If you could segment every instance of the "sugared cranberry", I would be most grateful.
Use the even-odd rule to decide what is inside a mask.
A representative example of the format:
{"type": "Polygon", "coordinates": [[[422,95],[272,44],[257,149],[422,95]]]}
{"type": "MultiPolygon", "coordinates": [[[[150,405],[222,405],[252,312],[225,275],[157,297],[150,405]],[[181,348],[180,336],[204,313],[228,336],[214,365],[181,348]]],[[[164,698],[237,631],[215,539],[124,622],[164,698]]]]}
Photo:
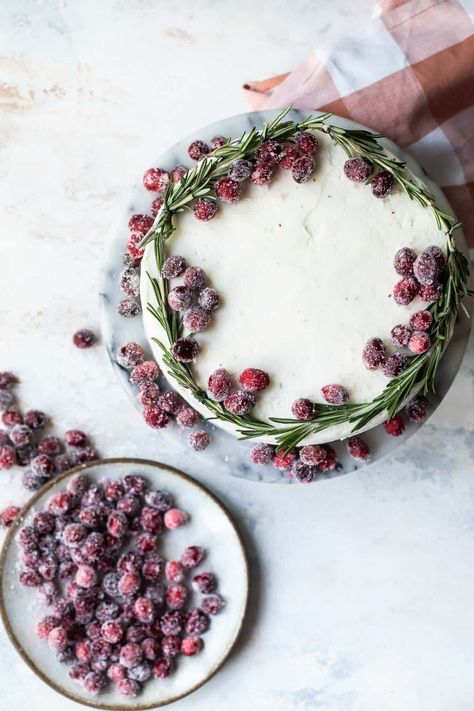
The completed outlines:
{"type": "Polygon", "coordinates": [[[61,441],[58,437],[52,436],[43,438],[38,445],[38,453],[46,455],[53,457],[61,453],[62,448],[63,450],[63,445],[61,441]]]}
{"type": "Polygon", "coordinates": [[[188,406],[182,406],[179,410],[176,416],[176,421],[179,426],[183,428],[189,428],[194,426],[197,422],[199,418],[197,411],[192,408],[188,406]]]}
{"type": "Polygon", "coordinates": [[[295,133],[295,138],[296,144],[301,151],[309,155],[313,155],[316,154],[319,148],[319,142],[317,138],[311,133],[307,131],[304,131],[295,133]]]}
{"type": "Polygon", "coordinates": [[[94,333],[88,329],[82,329],[73,334],[73,342],[76,347],[80,349],[86,349],[91,347],[96,341],[96,337],[94,333]]]}
{"type": "Polygon", "coordinates": [[[159,490],[155,490],[147,493],[145,497],[146,503],[150,506],[162,512],[164,512],[171,508],[172,502],[170,495],[166,492],[159,490]]]}
{"type": "Polygon", "coordinates": [[[11,428],[18,424],[23,424],[23,418],[20,412],[16,410],[12,409],[4,411],[1,418],[3,423],[6,427],[11,428]]]}
{"type": "Polygon", "coordinates": [[[184,576],[183,567],[179,561],[173,560],[167,562],[165,566],[165,574],[167,579],[172,582],[179,583],[183,582],[184,576]]]}
{"type": "Polygon", "coordinates": [[[293,402],[291,407],[291,411],[295,418],[301,421],[307,421],[311,420],[314,416],[315,412],[315,404],[310,400],[306,398],[300,398],[293,402]]]}
{"type": "Polygon", "coordinates": [[[98,458],[97,450],[90,446],[85,447],[78,447],[71,450],[69,454],[72,460],[75,465],[93,461],[98,458]]]}
{"type": "Polygon", "coordinates": [[[76,574],[75,579],[76,584],[83,588],[91,588],[96,584],[97,580],[97,575],[93,567],[89,565],[80,565],[77,570],[76,574]]]}
{"type": "Polygon", "coordinates": [[[38,451],[36,445],[32,444],[29,444],[24,446],[16,448],[16,452],[17,464],[22,467],[29,465],[32,459],[37,455],[38,451]]]}
{"type": "Polygon", "coordinates": [[[140,507],[140,503],[139,498],[131,494],[128,494],[119,500],[117,504],[117,509],[130,516],[138,513],[140,507]]]}
{"type": "Polygon", "coordinates": [[[418,331],[428,331],[431,326],[433,321],[433,317],[430,311],[423,311],[415,312],[410,318],[410,326],[413,330],[418,331]]]}
{"type": "Polygon", "coordinates": [[[134,301],[129,298],[125,298],[119,302],[117,307],[117,311],[119,315],[125,318],[132,318],[136,316],[141,312],[141,308],[138,302],[134,301]]]}
{"type": "Polygon", "coordinates": [[[411,276],[402,278],[394,287],[393,292],[394,299],[397,304],[403,305],[407,305],[414,299],[418,292],[419,288],[419,284],[415,278],[411,276]]]}
{"type": "Polygon", "coordinates": [[[143,418],[148,426],[154,429],[162,429],[168,426],[170,421],[168,415],[156,405],[152,405],[143,409],[143,418]]]}
{"type": "Polygon", "coordinates": [[[178,165],[171,171],[170,176],[173,183],[175,184],[179,183],[186,174],[187,173],[187,169],[186,167],[182,165],[178,165]]]}
{"type": "Polygon", "coordinates": [[[127,671],[121,664],[117,663],[112,663],[107,670],[107,676],[111,681],[118,682],[126,678],[127,671]]]}
{"type": "Polygon", "coordinates": [[[198,355],[200,350],[199,345],[196,340],[190,337],[178,339],[174,344],[171,349],[172,354],[178,362],[189,363],[194,362],[198,355]]]}
{"type": "Polygon", "coordinates": [[[372,193],[375,197],[379,198],[383,198],[387,196],[392,191],[394,184],[394,178],[392,174],[388,171],[382,170],[374,176],[371,182],[372,193]]]}
{"type": "Polygon", "coordinates": [[[224,202],[230,204],[236,203],[241,198],[241,183],[228,177],[221,177],[216,182],[214,188],[217,196],[224,202]]]}
{"type": "Polygon", "coordinates": [[[120,273],[119,282],[119,286],[122,292],[131,297],[138,297],[140,288],[140,275],[138,270],[133,267],[127,267],[120,273]]]}
{"type": "Polygon", "coordinates": [[[9,437],[12,443],[17,447],[25,446],[29,443],[33,435],[32,431],[27,425],[23,424],[18,424],[13,426],[9,433],[9,437]]]}
{"type": "Polygon", "coordinates": [[[141,582],[140,575],[135,572],[127,572],[122,575],[118,583],[118,589],[120,594],[125,595],[132,595],[138,592],[141,582]]]}
{"type": "Polygon", "coordinates": [[[363,362],[366,368],[370,370],[377,370],[383,363],[386,356],[386,351],[385,346],[382,340],[378,338],[370,338],[364,347],[362,357],[363,362]]]}
{"type": "Polygon", "coordinates": [[[408,347],[411,352],[415,354],[420,354],[424,353],[429,349],[431,344],[430,337],[425,331],[414,331],[408,343],[408,347]]]}
{"type": "Polygon", "coordinates": [[[143,234],[147,233],[153,225],[153,219],[149,215],[143,214],[135,214],[130,217],[128,224],[129,228],[131,232],[137,232],[143,234]]]}
{"type": "Polygon", "coordinates": [[[228,175],[231,179],[238,182],[242,182],[247,179],[248,179],[252,171],[252,162],[245,159],[239,159],[233,163],[230,167],[228,175]]]}
{"type": "Polygon", "coordinates": [[[165,636],[176,635],[180,634],[184,627],[186,619],[184,613],[179,610],[170,610],[163,615],[160,620],[160,627],[162,632],[165,636]]]}
{"type": "Polygon", "coordinates": [[[272,165],[276,165],[280,158],[283,151],[283,146],[275,140],[269,140],[262,143],[258,148],[256,152],[256,156],[258,161],[264,162],[272,165]]]}
{"type": "Polygon", "coordinates": [[[208,221],[212,219],[215,215],[217,211],[217,202],[213,199],[208,197],[198,198],[194,204],[193,209],[195,217],[200,221],[208,221]]]}
{"type": "Polygon", "coordinates": [[[20,507],[11,505],[12,506],[8,506],[0,512],[0,526],[7,527],[11,526],[14,521],[18,515],[20,511],[20,507]]]}
{"type": "Polygon", "coordinates": [[[275,449],[272,445],[265,443],[259,443],[252,448],[250,452],[250,457],[253,463],[257,465],[263,465],[268,464],[272,462],[275,455],[275,449]]]}
{"type": "Polygon", "coordinates": [[[201,605],[202,609],[206,614],[211,615],[215,615],[221,610],[224,605],[224,601],[219,595],[214,593],[206,596],[202,600],[201,605]]]}
{"type": "Polygon", "coordinates": [[[283,151],[280,158],[279,163],[279,167],[288,170],[292,169],[295,161],[301,154],[299,148],[294,144],[288,144],[283,147],[283,151]]]}
{"type": "Polygon", "coordinates": [[[190,433],[188,437],[188,442],[191,447],[196,451],[200,452],[205,450],[209,446],[210,442],[210,437],[208,433],[204,431],[198,431],[190,433]]]}
{"type": "Polygon", "coordinates": [[[74,646],[76,658],[81,662],[86,663],[90,661],[92,657],[92,651],[90,641],[87,639],[82,639],[77,641],[74,646]]]}
{"type": "Polygon", "coordinates": [[[108,518],[107,523],[107,529],[110,535],[116,538],[121,538],[127,533],[128,529],[128,520],[125,514],[119,511],[113,511],[108,518]]]}
{"type": "Polygon", "coordinates": [[[438,274],[443,271],[446,267],[446,257],[442,249],[435,245],[431,245],[423,251],[433,257],[436,263],[437,267],[437,272],[438,274]]]}
{"type": "MultiPolygon", "coordinates": [[[[153,582],[157,581],[163,571],[163,560],[159,555],[152,553],[154,554],[148,554],[145,559],[142,568],[142,574],[146,581],[153,582]]],[[[161,527],[161,514],[154,509],[154,514],[159,517],[159,524],[161,527]]]]}
{"type": "Polygon", "coordinates": [[[187,598],[187,589],[184,585],[180,584],[173,584],[167,588],[166,593],[166,602],[169,608],[173,610],[178,610],[183,608],[187,598]]]}
{"type": "Polygon", "coordinates": [[[27,570],[29,571],[24,571],[20,572],[19,576],[19,580],[22,585],[28,587],[38,587],[42,584],[43,580],[39,574],[31,570],[27,570]]]}
{"type": "Polygon", "coordinates": [[[202,547],[194,545],[189,547],[184,550],[181,556],[181,564],[186,568],[193,568],[197,566],[201,563],[204,558],[204,551],[202,547]]]}
{"type": "Polygon", "coordinates": [[[412,329],[408,326],[401,324],[397,324],[391,331],[391,340],[393,344],[399,347],[406,347],[412,332],[412,329]]]}
{"type": "Polygon", "coordinates": [[[347,450],[349,454],[353,459],[362,461],[366,461],[370,456],[370,450],[367,444],[359,436],[355,436],[348,439],[347,444],[347,450]]]}
{"type": "Polygon", "coordinates": [[[144,407],[156,404],[160,396],[160,388],[154,383],[150,382],[146,382],[140,385],[139,392],[137,398],[138,402],[144,407]]]}
{"type": "Polygon", "coordinates": [[[214,574],[211,572],[204,572],[194,576],[192,582],[194,588],[202,594],[206,594],[213,593],[217,587],[217,583],[214,574]]]}
{"type": "Polygon", "coordinates": [[[63,535],[63,540],[66,545],[74,547],[79,545],[85,538],[87,534],[86,528],[82,525],[78,523],[71,523],[64,528],[63,535]]]}
{"type": "Polygon", "coordinates": [[[48,639],[49,635],[52,630],[58,626],[58,619],[53,616],[46,616],[37,624],[36,631],[37,637],[40,639],[48,639]]]}
{"type": "Polygon", "coordinates": [[[145,532],[140,534],[137,538],[136,545],[138,551],[145,554],[153,552],[156,550],[157,542],[157,537],[151,533],[145,532]]]}
{"type": "Polygon", "coordinates": [[[69,641],[66,629],[61,626],[55,626],[50,632],[48,636],[48,645],[56,651],[63,651],[67,646],[69,641]]]}
{"type": "Polygon", "coordinates": [[[211,139],[210,144],[212,149],[215,150],[221,147],[226,144],[228,139],[221,135],[216,135],[211,139]]]}
{"type": "Polygon", "coordinates": [[[209,619],[206,613],[202,610],[196,607],[194,607],[189,610],[186,621],[185,629],[188,634],[201,634],[206,631],[209,625],[209,619]]]}
{"type": "Polygon", "coordinates": [[[162,274],[163,278],[168,279],[176,278],[182,274],[186,268],[186,264],[185,260],[182,256],[176,255],[172,255],[166,259],[163,265],[162,270],[162,274]]]}
{"type": "Polygon", "coordinates": [[[354,157],[345,161],[344,166],[344,173],[352,182],[365,182],[372,175],[374,168],[372,163],[366,159],[361,157],[354,157]]]}
{"type": "Polygon", "coordinates": [[[280,450],[276,455],[273,460],[273,466],[277,469],[281,471],[286,471],[290,470],[293,464],[297,459],[297,453],[293,450],[289,452],[285,452],[284,450],[280,450]]]}
{"type": "Polygon", "coordinates": [[[60,491],[51,497],[48,502],[48,511],[57,516],[60,516],[65,514],[72,508],[73,502],[72,496],[66,491],[60,491]]]}
{"type": "Polygon", "coordinates": [[[15,386],[18,382],[18,378],[12,372],[8,371],[0,372],[0,390],[9,390],[15,386]]]}
{"type": "MultiPolygon", "coordinates": [[[[172,658],[176,656],[180,653],[181,649],[181,638],[177,635],[170,635],[163,638],[162,643],[162,650],[163,654],[167,657],[172,658]]],[[[156,670],[156,664],[154,668],[156,670]]]]}
{"type": "Polygon", "coordinates": [[[139,263],[143,256],[144,252],[144,248],[139,246],[143,239],[143,234],[138,232],[133,232],[128,236],[127,247],[127,253],[134,259],[136,263],[139,263]]]}
{"type": "Polygon", "coordinates": [[[152,202],[150,206],[150,211],[154,218],[155,217],[159,214],[158,213],[163,205],[164,200],[161,196],[157,196],[152,202]]]}
{"type": "Polygon", "coordinates": [[[145,188],[149,191],[154,192],[161,192],[165,190],[169,183],[169,173],[163,169],[155,168],[151,168],[144,173],[143,180],[143,184],[145,188]]]}
{"type": "Polygon", "coordinates": [[[170,660],[165,658],[161,658],[155,663],[153,667],[153,676],[157,679],[163,679],[167,678],[170,674],[172,670],[172,664],[170,660]]]}
{"type": "Polygon", "coordinates": [[[82,682],[89,673],[90,669],[89,664],[80,662],[71,667],[69,672],[69,676],[72,680],[76,681],[80,681],[82,682]]]}
{"type": "Polygon", "coordinates": [[[163,523],[161,512],[155,508],[146,506],[142,508],[140,516],[140,522],[143,530],[153,533],[159,533],[162,531],[163,523]]]}
{"type": "Polygon", "coordinates": [[[151,677],[152,673],[152,669],[151,665],[147,662],[142,662],[142,663],[134,667],[128,671],[128,678],[136,682],[144,683],[151,677]]]}
{"type": "Polygon", "coordinates": [[[156,639],[150,637],[143,640],[141,644],[142,649],[144,658],[149,661],[154,661],[157,659],[159,651],[159,645],[156,639]]]}
{"type": "Polygon", "coordinates": [[[384,428],[387,433],[392,436],[399,436],[403,434],[405,430],[405,425],[403,420],[400,415],[395,415],[392,419],[384,422],[383,425],[384,428]]]}
{"type": "Polygon", "coordinates": [[[337,466],[337,456],[335,450],[329,445],[324,445],[325,449],[326,449],[327,455],[323,461],[317,467],[319,471],[324,472],[329,472],[334,470],[337,466]]]}
{"type": "Polygon", "coordinates": [[[232,393],[227,397],[225,399],[223,404],[226,410],[232,414],[242,416],[247,414],[252,410],[256,403],[256,400],[254,394],[247,391],[237,390],[232,393]]]}
{"type": "Polygon", "coordinates": [[[137,496],[143,496],[147,489],[147,483],[146,479],[142,476],[137,474],[129,474],[124,477],[123,481],[123,485],[124,489],[127,494],[133,494],[137,496]]]}
{"type": "Polygon", "coordinates": [[[252,171],[250,175],[250,182],[255,185],[262,186],[270,183],[274,173],[274,165],[268,162],[258,161],[252,171]]]}
{"type": "Polygon", "coordinates": [[[210,151],[210,147],[204,141],[200,140],[196,140],[189,145],[188,150],[188,154],[192,160],[198,161],[204,158],[210,151]]]}
{"type": "Polygon", "coordinates": [[[155,616],[155,607],[152,601],[145,597],[140,597],[135,600],[134,606],[134,610],[136,617],[140,622],[144,623],[148,623],[152,622],[155,616]]]}
{"type": "Polygon", "coordinates": [[[239,385],[247,391],[252,393],[264,390],[270,384],[270,379],[267,373],[256,368],[248,368],[242,372],[239,377],[239,385]]]}
{"type": "Polygon", "coordinates": [[[322,447],[318,445],[306,445],[301,448],[300,453],[300,460],[305,464],[311,466],[318,466],[323,460],[327,458],[327,451],[322,447]]]}
{"type": "Polygon", "coordinates": [[[83,679],[83,685],[86,690],[91,694],[96,695],[100,694],[107,686],[107,679],[103,674],[98,672],[92,671],[83,679]]]}
{"type": "Polygon", "coordinates": [[[220,302],[220,298],[218,293],[215,289],[211,288],[205,288],[198,294],[198,303],[201,308],[207,311],[213,311],[218,308],[220,302]]]}
{"type": "Polygon", "coordinates": [[[130,369],[142,363],[144,359],[144,348],[138,343],[134,342],[130,342],[123,345],[117,350],[116,359],[119,364],[128,369],[130,369]]]}
{"type": "Polygon", "coordinates": [[[208,383],[208,393],[211,398],[219,402],[224,400],[230,393],[232,389],[232,381],[230,375],[223,367],[215,371],[209,376],[208,383]]]}
{"type": "Polygon", "coordinates": [[[53,532],[55,527],[55,520],[53,515],[50,512],[43,511],[36,513],[33,519],[33,527],[35,531],[39,534],[43,536],[53,532]]]}
{"type": "Polygon", "coordinates": [[[160,369],[158,365],[155,361],[144,361],[144,362],[134,367],[130,374],[130,382],[136,385],[141,385],[146,382],[155,382],[160,373],[160,369]]]}
{"type": "Polygon", "coordinates": [[[322,394],[325,401],[330,404],[335,405],[341,405],[346,404],[349,400],[349,395],[345,387],[339,384],[328,384],[321,389],[322,394]]]}
{"type": "Polygon", "coordinates": [[[428,400],[424,395],[418,395],[410,401],[407,406],[406,410],[410,421],[417,423],[422,422],[426,418],[427,414],[428,400]]]}
{"type": "Polygon", "coordinates": [[[195,333],[201,332],[207,328],[211,322],[211,314],[207,311],[200,307],[193,307],[186,311],[183,318],[183,323],[188,332],[195,333]]]}
{"type": "Polygon", "coordinates": [[[185,637],[182,641],[181,646],[181,651],[183,655],[188,656],[193,656],[201,651],[203,645],[202,641],[200,637],[193,635],[185,637]]]}
{"type": "Polygon", "coordinates": [[[418,295],[420,299],[426,303],[432,303],[438,300],[442,296],[443,292],[443,288],[442,284],[436,282],[430,285],[421,285],[419,288],[418,295]]]}
{"type": "Polygon", "coordinates": [[[315,165],[314,160],[310,155],[305,154],[295,159],[292,170],[292,176],[296,183],[306,183],[309,180],[315,169],[315,165]]]}
{"type": "Polygon", "coordinates": [[[311,483],[314,479],[317,474],[317,468],[306,464],[300,460],[296,460],[293,464],[291,469],[291,473],[299,482],[304,483],[311,483]]]}
{"type": "Polygon", "coordinates": [[[189,308],[192,305],[194,297],[193,291],[185,286],[175,286],[168,294],[168,304],[173,311],[182,311],[189,308]]]}
{"type": "Polygon", "coordinates": [[[385,362],[383,367],[383,371],[385,376],[391,378],[396,377],[402,373],[406,368],[408,364],[408,358],[404,355],[400,353],[395,353],[387,358],[385,362]]]}
{"type": "Polygon", "coordinates": [[[122,678],[117,681],[116,688],[118,693],[122,696],[129,698],[135,698],[139,695],[140,691],[140,686],[138,682],[132,679],[128,678],[122,678]]]}
{"type": "Polygon", "coordinates": [[[405,247],[398,250],[394,258],[394,266],[395,270],[399,275],[404,276],[409,276],[413,274],[413,266],[417,257],[416,253],[413,249],[405,247]]]}
{"type": "Polygon", "coordinates": [[[185,270],[183,278],[185,286],[191,289],[201,289],[205,286],[206,280],[206,276],[204,270],[199,267],[193,266],[189,267],[185,270]]]}
{"type": "Polygon", "coordinates": [[[413,268],[414,275],[420,284],[425,285],[431,285],[435,282],[438,272],[437,264],[433,256],[425,250],[415,260],[413,268]]]}
{"type": "Polygon", "coordinates": [[[179,509],[173,508],[165,512],[164,517],[164,525],[169,529],[173,529],[181,526],[185,524],[188,519],[188,515],[183,511],[179,509]]]}

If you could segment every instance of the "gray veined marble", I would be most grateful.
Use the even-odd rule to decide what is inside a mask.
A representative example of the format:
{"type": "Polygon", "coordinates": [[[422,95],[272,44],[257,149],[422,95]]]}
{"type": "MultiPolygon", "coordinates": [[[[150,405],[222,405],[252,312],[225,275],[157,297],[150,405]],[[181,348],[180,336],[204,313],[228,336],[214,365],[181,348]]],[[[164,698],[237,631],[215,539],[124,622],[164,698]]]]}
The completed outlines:
{"type": "MultiPolygon", "coordinates": [[[[122,267],[122,255],[125,249],[128,234],[127,223],[130,215],[139,212],[148,212],[152,196],[141,185],[140,175],[136,178],[140,186],[131,190],[129,202],[119,220],[104,263],[102,285],[100,296],[102,332],[108,355],[118,378],[136,407],[141,408],[136,400],[137,388],[129,382],[127,371],[116,362],[115,353],[121,344],[134,340],[147,346],[141,316],[126,320],[117,314],[116,308],[123,295],[119,289],[118,278],[122,267]]],[[[244,479],[274,483],[292,483],[286,473],[279,472],[270,465],[261,467],[253,465],[249,458],[251,443],[239,441],[207,422],[201,424],[211,433],[212,443],[205,452],[197,454],[192,451],[183,435],[176,426],[157,431],[156,436],[160,441],[160,450],[173,448],[175,456],[186,458],[196,455],[202,464],[244,479]]],[[[259,127],[276,116],[278,112],[268,111],[243,114],[222,120],[198,130],[178,143],[158,158],[154,164],[169,169],[179,164],[190,165],[187,148],[191,141],[200,138],[207,140],[218,134],[235,137],[254,126],[259,127]]],[[[470,321],[463,316],[449,345],[438,374],[438,392],[430,397],[430,414],[434,412],[451,385],[462,361],[470,330],[470,321]]],[[[372,463],[402,445],[421,425],[409,422],[404,435],[396,438],[388,436],[380,426],[363,435],[372,450],[372,463]]],[[[385,146],[406,161],[410,169],[425,181],[436,196],[438,203],[447,210],[451,210],[440,190],[430,181],[413,159],[388,140],[383,140],[385,146]]],[[[334,443],[340,465],[336,471],[318,479],[329,478],[353,471],[359,467],[347,454],[344,444],[338,442],[334,443]]],[[[332,121],[344,127],[357,127],[355,123],[333,116],[332,121]]],[[[301,120],[308,112],[292,111],[288,117],[293,120],[301,120]]],[[[458,246],[466,252],[466,246],[462,234],[457,232],[458,246]]],[[[151,350],[147,348],[147,356],[151,357],[151,350]]]]}

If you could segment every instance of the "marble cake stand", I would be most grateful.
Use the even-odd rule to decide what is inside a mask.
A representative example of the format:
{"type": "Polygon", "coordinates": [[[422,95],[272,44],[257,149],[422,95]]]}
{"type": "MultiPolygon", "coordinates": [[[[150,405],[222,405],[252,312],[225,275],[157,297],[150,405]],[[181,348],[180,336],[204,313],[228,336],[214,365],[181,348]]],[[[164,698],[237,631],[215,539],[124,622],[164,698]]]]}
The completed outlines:
{"type": "MultiPolygon", "coordinates": [[[[151,351],[147,344],[141,316],[130,319],[121,318],[115,310],[123,295],[118,286],[119,276],[122,269],[122,258],[128,235],[127,222],[132,213],[147,213],[153,196],[142,187],[141,180],[131,189],[129,203],[121,216],[109,247],[104,265],[100,298],[101,324],[103,338],[110,361],[122,385],[136,408],[141,409],[136,400],[137,388],[128,381],[129,372],[117,363],[115,355],[119,346],[132,340],[140,342],[145,348],[147,357],[152,358],[151,351]]],[[[194,453],[187,443],[187,432],[182,432],[175,426],[156,431],[157,445],[161,453],[170,447],[185,458],[196,456],[203,466],[244,479],[276,483],[289,483],[293,481],[286,473],[278,471],[271,466],[254,466],[249,459],[249,452],[253,443],[240,441],[208,422],[201,421],[199,427],[207,429],[211,433],[212,443],[204,453],[194,453]]],[[[204,128],[185,138],[150,164],[170,169],[179,164],[190,165],[190,160],[187,154],[187,147],[191,141],[197,139],[210,140],[214,135],[237,136],[253,126],[261,127],[263,123],[274,118],[279,112],[267,111],[249,113],[222,120],[204,128]]],[[[429,415],[433,413],[452,384],[461,363],[470,331],[470,320],[462,315],[444,357],[438,374],[436,395],[430,397],[429,415]]],[[[403,436],[395,438],[388,436],[380,425],[363,435],[371,448],[372,456],[371,462],[378,460],[405,442],[422,425],[408,422],[403,436]]],[[[381,143],[407,163],[412,172],[422,178],[436,196],[438,203],[451,213],[451,209],[439,188],[431,182],[413,158],[403,152],[393,143],[384,139],[381,143]]],[[[347,473],[367,464],[356,463],[347,454],[345,446],[342,442],[332,442],[337,452],[339,465],[337,469],[323,478],[329,478],[347,473]]],[[[333,116],[330,121],[338,125],[349,128],[365,128],[353,122],[333,116]]],[[[463,234],[459,230],[456,236],[458,246],[467,256],[467,249],[463,234]]],[[[302,120],[308,112],[292,111],[288,117],[293,120],[302,120]]]]}

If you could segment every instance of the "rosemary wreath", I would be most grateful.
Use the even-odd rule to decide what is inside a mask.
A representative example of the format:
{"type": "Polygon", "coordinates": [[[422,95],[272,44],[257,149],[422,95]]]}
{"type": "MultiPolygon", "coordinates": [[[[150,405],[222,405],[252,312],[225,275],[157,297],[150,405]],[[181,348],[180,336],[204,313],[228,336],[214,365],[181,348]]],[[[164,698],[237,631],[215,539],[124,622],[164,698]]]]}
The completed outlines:
{"type": "Polygon", "coordinates": [[[469,267],[466,258],[456,248],[453,234],[461,225],[456,219],[438,208],[434,197],[423,184],[412,177],[407,170],[405,163],[387,155],[377,139],[384,137],[365,130],[349,130],[327,123],[330,114],[322,114],[297,122],[285,120],[291,106],[259,130],[253,128],[236,139],[230,139],[222,146],[212,152],[186,173],[179,183],[169,183],[163,197],[163,205],[152,227],[142,240],[141,247],[153,241],[157,269],[160,276],[164,261],[165,243],[174,233],[176,216],[200,197],[214,197],[213,187],[216,180],[226,174],[232,163],[241,158],[251,159],[262,142],[272,139],[282,142],[290,142],[297,132],[307,130],[319,131],[327,135],[351,157],[360,156],[371,162],[374,167],[388,171],[409,198],[432,211],[438,227],[447,235],[447,267],[443,292],[439,299],[429,307],[433,315],[433,323],[430,330],[431,346],[427,352],[411,357],[409,366],[401,374],[390,381],[380,395],[370,402],[340,406],[317,404],[313,419],[303,422],[289,418],[269,418],[268,423],[250,415],[240,416],[230,413],[219,403],[209,398],[207,394],[196,382],[189,366],[177,361],[169,350],[182,333],[182,319],[178,313],[170,309],[167,302],[168,280],[154,277],[147,272],[157,304],[148,304],[147,309],[157,320],[166,334],[168,345],[153,337],[163,353],[163,361],[172,379],[191,393],[210,413],[209,419],[217,419],[234,424],[242,439],[273,438],[279,450],[290,450],[311,435],[332,426],[348,422],[353,424],[353,432],[359,430],[385,410],[389,419],[394,416],[417,385],[426,393],[435,391],[435,378],[443,352],[450,338],[460,309],[469,315],[463,303],[464,298],[473,293],[468,289],[469,267]]]}

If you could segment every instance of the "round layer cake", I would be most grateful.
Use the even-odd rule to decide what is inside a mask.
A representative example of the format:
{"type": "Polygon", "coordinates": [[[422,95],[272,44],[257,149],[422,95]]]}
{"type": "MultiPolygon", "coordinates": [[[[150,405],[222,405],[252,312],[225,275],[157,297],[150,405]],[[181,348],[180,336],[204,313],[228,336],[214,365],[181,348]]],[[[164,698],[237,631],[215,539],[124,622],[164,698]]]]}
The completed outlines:
{"type": "MultiPolygon", "coordinates": [[[[351,402],[371,402],[387,387],[388,379],[381,370],[368,370],[361,357],[367,340],[376,337],[385,341],[389,353],[398,350],[390,345],[390,332],[396,324],[406,324],[411,314],[428,306],[417,297],[406,306],[395,302],[392,286],[401,278],[394,270],[394,254],[405,246],[419,253],[432,244],[446,250],[446,235],[438,229],[432,212],[410,199],[398,185],[384,199],[375,198],[369,185],[348,181],[343,168],[348,155],[326,135],[317,134],[319,145],[315,171],[306,183],[296,183],[290,171],[279,170],[268,185],[261,186],[245,183],[241,199],[233,205],[220,203],[216,216],[208,222],[197,221],[191,209],[179,214],[173,236],[166,242],[165,255],[182,255],[188,265],[198,266],[206,272],[207,284],[217,290],[222,301],[208,329],[196,335],[201,351],[191,368],[196,383],[206,391],[209,375],[219,368],[225,368],[235,379],[245,368],[258,368],[269,374],[270,384],[258,397],[251,415],[266,422],[271,418],[292,418],[291,406],[299,398],[308,398],[316,403],[324,403],[321,389],[332,382],[345,386],[351,402]]],[[[154,244],[148,244],[142,261],[141,294],[145,329],[156,358],[163,366],[163,354],[153,338],[166,342],[166,334],[146,306],[155,299],[147,272],[158,278],[154,244]]],[[[321,443],[348,437],[354,425],[346,422],[309,435],[302,443],[321,443]]],[[[204,417],[213,414],[176,382],[170,382],[204,417]]],[[[238,435],[237,428],[231,423],[216,419],[214,424],[238,435]]],[[[387,418],[383,411],[360,431],[372,427],[387,418]]],[[[182,284],[182,277],[171,280],[169,288],[182,284]]]]}

